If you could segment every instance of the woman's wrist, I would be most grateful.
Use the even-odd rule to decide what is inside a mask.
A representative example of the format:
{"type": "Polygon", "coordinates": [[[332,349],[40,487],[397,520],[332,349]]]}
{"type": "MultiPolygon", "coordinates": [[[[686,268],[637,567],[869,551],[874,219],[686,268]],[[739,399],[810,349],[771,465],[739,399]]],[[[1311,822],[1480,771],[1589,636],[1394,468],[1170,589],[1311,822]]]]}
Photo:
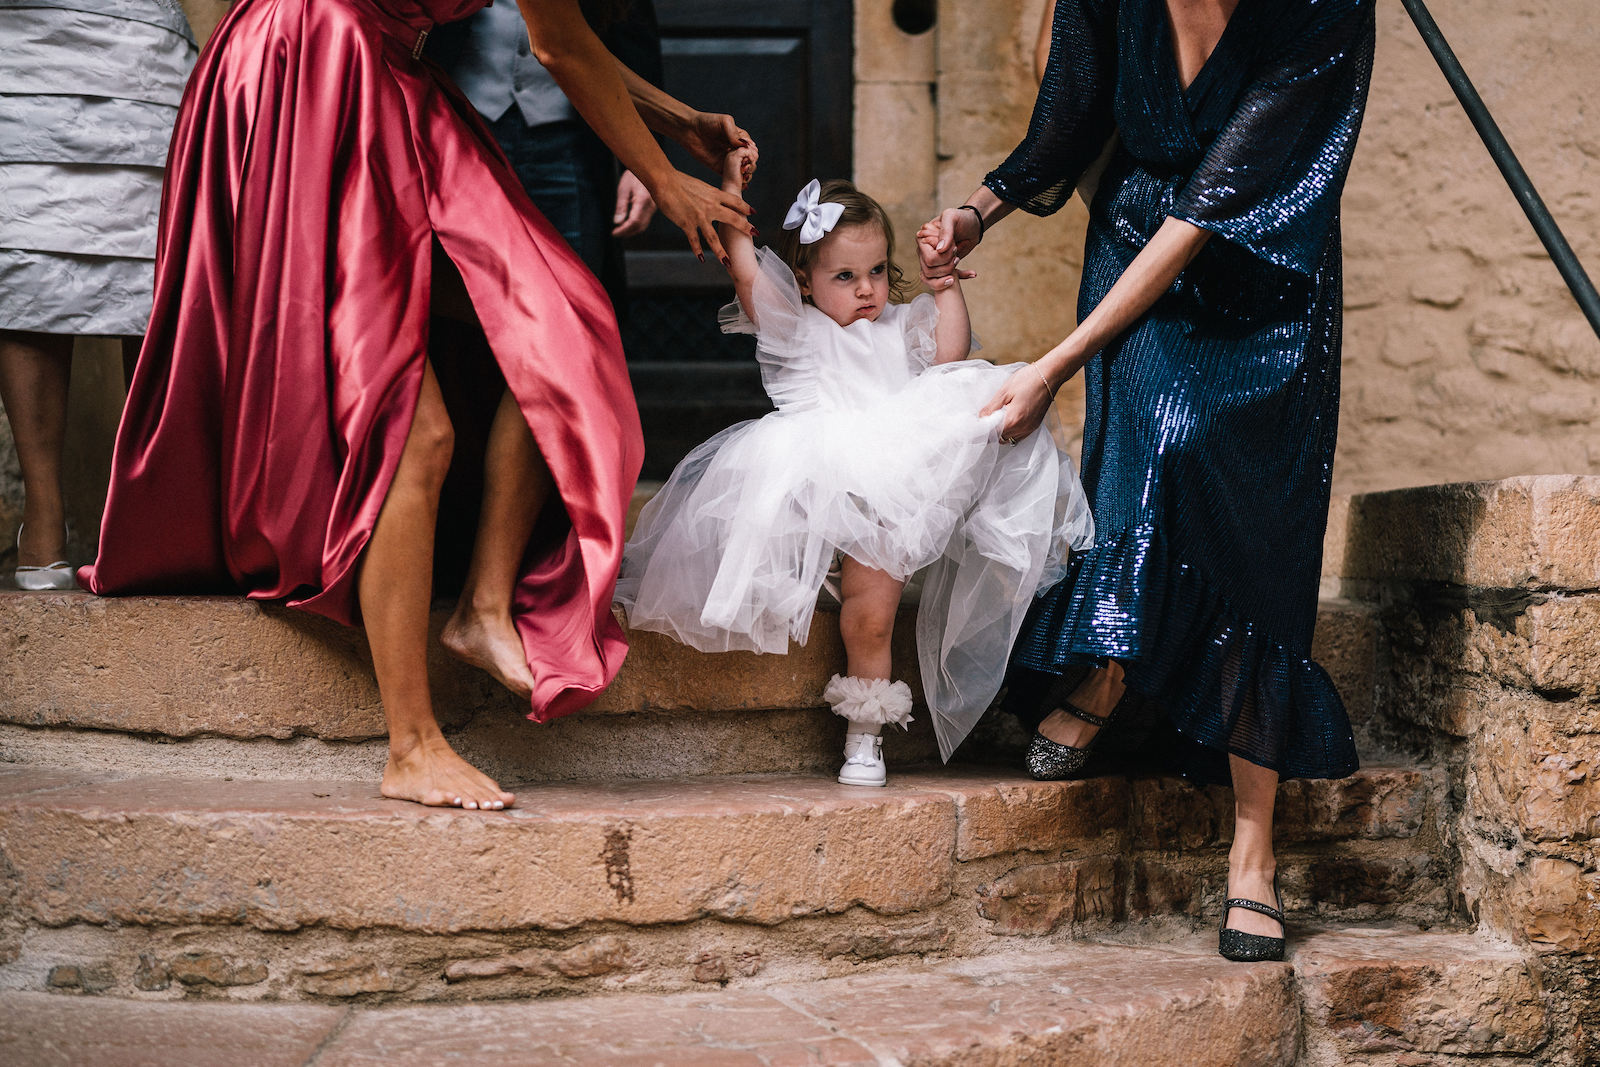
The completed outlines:
{"type": "Polygon", "coordinates": [[[638,165],[628,165],[628,167],[644,186],[654,199],[659,201],[661,192],[678,172],[659,145],[652,140],[651,145],[655,150],[647,153],[648,158],[635,161],[638,165]]]}
{"type": "Polygon", "coordinates": [[[1029,364],[1030,368],[1034,373],[1049,398],[1054,399],[1060,383],[1054,381],[1041,366],[1040,361],[1029,364]]]}
{"type": "Polygon", "coordinates": [[[1072,377],[1080,367],[1082,361],[1076,357],[1076,348],[1073,342],[1073,337],[1069,335],[1063,342],[1037,360],[1032,365],[1049,390],[1053,398],[1064,383],[1072,377]]]}
{"type": "Polygon", "coordinates": [[[985,233],[986,225],[981,209],[976,205],[968,203],[963,203],[956,209],[958,213],[969,214],[976,223],[977,230],[975,235],[970,242],[975,245],[981,241],[985,233]]]}

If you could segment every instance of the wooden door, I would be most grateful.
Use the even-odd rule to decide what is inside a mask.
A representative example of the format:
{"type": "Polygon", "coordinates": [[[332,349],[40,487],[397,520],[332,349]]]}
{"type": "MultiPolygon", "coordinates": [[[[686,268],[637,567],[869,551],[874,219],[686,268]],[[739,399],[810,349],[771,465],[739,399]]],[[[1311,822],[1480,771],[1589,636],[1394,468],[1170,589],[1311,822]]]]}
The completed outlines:
{"type": "MultiPolygon", "coordinates": [[[[731,113],[761,147],[760,171],[747,193],[764,243],[778,231],[789,204],[807,180],[851,175],[852,74],[852,0],[657,0],[666,90],[696,108],[731,113]]],[[[647,232],[627,244],[628,301],[622,332],[646,437],[645,478],[664,478],[686,451],[724,427],[771,410],[761,387],[752,338],[720,334],[716,311],[734,296],[721,263],[696,261],[680,231],[659,217],[647,232]]],[[[706,170],[675,145],[668,145],[669,158],[688,173],[710,178],[706,170]]]]}

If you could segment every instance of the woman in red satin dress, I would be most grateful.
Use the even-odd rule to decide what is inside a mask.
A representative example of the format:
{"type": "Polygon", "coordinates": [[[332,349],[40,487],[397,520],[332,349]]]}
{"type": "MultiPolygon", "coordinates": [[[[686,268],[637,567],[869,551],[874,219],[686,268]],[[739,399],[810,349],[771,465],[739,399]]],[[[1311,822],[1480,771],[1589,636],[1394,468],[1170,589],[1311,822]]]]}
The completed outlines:
{"type": "MultiPolygon", "coordinates": [[[[425,658],[436,515],[455,433],[426,349],[437,262],[447,289],[457,272],[505,381],[483,456],[484,494],[464,591],[441,639],[454,654],[488,671],[531,702],[530,717],[541,722],[580,708],[614,678],[627,646],[610,612],[626,509],[643,455],[638,419],[610,305],[598,282],[531,204],[474,109],[420,52],[432,25],[468,15],[486,0],[239,0],[220,24],[193,73],[173,136],[158,240],[154,310],[119,432],[98,560],[81,574],[86,587],[100,594],[240,591],[365,626],[391,737],[383,794],[428,804],[499,810],[515,799],[451,750],[432,713],[425,658]]],[[[575,105],[698,251],[723,256],[713,222],[750,232],[743,200],[674,170],[648,130],[671,136],[713,168],[746,136],[728,116],[695,112],[631,75],[595,39],[574,0],[520,0],[536,53],[575,105]]]]}

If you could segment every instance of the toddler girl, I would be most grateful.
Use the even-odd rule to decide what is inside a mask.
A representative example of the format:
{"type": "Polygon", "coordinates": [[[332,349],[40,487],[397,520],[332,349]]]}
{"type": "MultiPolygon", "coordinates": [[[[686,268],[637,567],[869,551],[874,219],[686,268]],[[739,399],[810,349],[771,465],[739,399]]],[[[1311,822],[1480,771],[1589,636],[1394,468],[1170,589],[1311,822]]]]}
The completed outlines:
{"type": "MultiPolygon", "coordinates": [[[[1011,646],[1032,596],[1062,576],[1067,546],[1087,548],[1093,529],[1086,502],[1069,462],[1043,428],[1012,444],[997,439],[1002,413],[978,414],[1010,373],[1035,374],[1033,367],[1003,368],[967,357],[973,345],[959,280],[903,304],[907,285],[893,262],[893,231],[882,207],[846,181],[810,182],[790,210],[775,254],[724,228],[722,236],[738,300],[721,311],[723,331],[755,333],[764,386],[777,411],[724,430],[691,452],[644,510],[625,553],[617,595],[633,628],[662,632],[703,651],[787,652],[789,639],[805,643],[816,602],[837,556],[841,627],[848,673],[832,677],[823,696],[848,723],[840,783],[882,786],[885,781],[880,732],[884,723],[908,724],[912,705],[909,686],[891,679],[890,639],[904,583],[915,572],[927,568],[916,626],[922,681],[944,759],[967,734],[998,692],[1011,646]]],[[[724,187],[739,192],[746,151],[729,156],[724,187]]]]}

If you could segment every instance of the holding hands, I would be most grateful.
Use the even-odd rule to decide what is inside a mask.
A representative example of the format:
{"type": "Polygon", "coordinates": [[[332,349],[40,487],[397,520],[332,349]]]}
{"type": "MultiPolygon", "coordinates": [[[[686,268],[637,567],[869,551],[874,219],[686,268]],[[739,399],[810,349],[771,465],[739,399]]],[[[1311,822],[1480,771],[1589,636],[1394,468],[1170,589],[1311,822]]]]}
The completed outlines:
{"type": "Polygon", "coordinates": [[[946,210],[920,227],[916,234],[923,282],[936,292],[960,280],[976,277],[976,272],[958,267],[960,260],[978,244],[982,236],[982,221],[975,211],[962,208],[946,210]]]}
{"type": "Polygon", "coordinates": [[[758,157],[758,152],[753,144],[741,144],[726,153],[719,162],[718,169],[722,176],[724,190],[737,189],[742,190],[748,186],[754,174],[758,157]]]}
{"type": "Polygon", "coordinates": [[[720,173],[727,153],[742,148],[748,150],[753,163],[759,152],[747,131],[738,126],[731,115],[703,112],[696,112],[678,138],[680,144],[708,169],[720,173]]]}
{"type": "MultiPolygon", "coordinates": [[[[975,271],[960,267],[960,261],[977,246],[984,234],[983,216],[975,206],[965,206],[947,209],[921,226],[916,234],[923,282],[936,293],[976,276],[975,271]]],[[[1041,425],[1054,397],[1054,388],[1036,364],[1021,365],[979,413],[984,416],[1005,411],[999,432],[1002,441],[1013,443],[1030,434],[1041,425]]]]}
{"type": "MultiPolygon", "coordinates": [[[[745,236],[752,236],[754,232],[746,218],[754,211],[737,192],[743,185],[730,187],[725,180],[720,188],[716,188],[674,170],[655,198],[662,212],[685,232],[692,251],[703,261],[702,245],[725,265],[729,266],[729,255],[714,226],[720,223],[745,236]],[[673,199],[663,199],[663,192],[673,199]]],[[[724,166],[727,159],[737,155],[748,170],[743,179],[746,185],[759,153],[748,133],[736,124],[731,115],[696,111],[680,128],[675,139],[698,160],[725,178],[724,166]]]]}
{"type": "Polygon", "coordinates": [[[711,169],[724,176],[722,188],[715,187],[670,168],[653,195],[659,210],[687,234],[691,250],[703,261],[703,248],[708,249],[726,266],[730,260],[714,225],[719,223],[740,234],[751,237],[754,231],[746,218],[754,211],[735,190],[743,186],[728,187],[724,168],[727,160],[737,156],[745,169],[744,183],[753,172],[758,151],[746,132],[737,126],[731,116],[699,112],[686,126],[680,143],[711,169]]]}

